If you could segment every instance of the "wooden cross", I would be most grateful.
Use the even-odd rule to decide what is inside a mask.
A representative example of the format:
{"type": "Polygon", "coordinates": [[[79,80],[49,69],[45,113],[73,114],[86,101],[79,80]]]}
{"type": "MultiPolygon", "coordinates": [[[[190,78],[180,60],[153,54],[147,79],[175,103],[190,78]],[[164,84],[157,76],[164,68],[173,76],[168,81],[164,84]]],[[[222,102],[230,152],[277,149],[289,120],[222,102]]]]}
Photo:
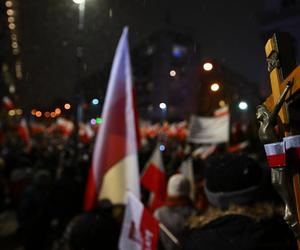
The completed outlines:
{"type": "MultiPolygon", "coordinates": [[[[288,83],[292,83],[292,86],[289,90],[286,96],[285,101],[280,110],[279,113],[280,120],[283,125],[282,128],[285,136],[292,135],[291,130],[291,118],[289,110],[289,104],[293,102],[294,100],[299,98],[300,94],[300,65],[295,68],[294,59],[288,59],[288,61],[285,59],[294,57],[293,55],[287,55],[283,52],[285,48],[290,48],[291,44],[285,44],[282,51],[280,46],[279,41],[282,37],[281,36],[286,34],[274,34],[267,42],[265,46],[265,51],[267,59],[272,91],[272,93],[266,100],[264,104],[269,111],[272,111],[280,98],[288,83]],[[286,58],[284,59],[285,63],[282,62],[282,60],[286,55],[286,58]]],[[[295,202],[297,214],[296,214],[299,225],[300,211],[300,193],[299,170],[292,166],[294,168],[292,171],[292,176],[295,202]]],[[[297,239],[298,249],[300,249],[300,239],[297,239]]],[[[300,105],[298,109],[300,109],[300,105]]]]}

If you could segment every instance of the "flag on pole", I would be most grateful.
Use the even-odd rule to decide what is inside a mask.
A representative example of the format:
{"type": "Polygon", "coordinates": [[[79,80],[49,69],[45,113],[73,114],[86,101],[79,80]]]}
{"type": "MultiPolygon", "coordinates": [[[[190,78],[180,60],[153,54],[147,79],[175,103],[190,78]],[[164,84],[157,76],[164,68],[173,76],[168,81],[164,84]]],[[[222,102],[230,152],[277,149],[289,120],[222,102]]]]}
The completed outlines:
{"type": "Polygon", "coordinates": [[[179,170],[180,173],[189,180],[191,188],[190,196],[191,200],[194,200],[195,198],[195,184],[194,177],[193,164],[192,157],[189,157],[183,161],[182,162],[178,170],[179,170]]]}
{"type": "Polygon", "coordinates": [[[274,143],[266,144],[264,146],[268,162],[270,167],[281,167],[286,166],[286,160],[285,147],[283,142],[278,142],[274,143]]]}
{"type": "Polygon", "coordinates": [[[138,158],[137,157],[138,153],[136,113],[134,109],[134,104],[132,80],[129,50],[128,39],[128,28],[125,27],[117,47],[112,66],[102,114],[103,121],[97,135],[92,160],[85,196],[84,209],[89,210],[93,208],[97,199],[109,199],[114,203],[125,203],[125,198],[126,190],[131,190],[138,198],[140,195],[138,158]]]}
{"type": "Polygon", "coordinates": [[[159,222],[152,216],[150,212],[146,210],[141,202],[130,192],[128,192],[128,199],[124,216],[121,232],[119,240],[119,250],[156,250],[159,232],[159,222]]]}
{"type": "Polygon", "coordinates": [[[190,120],[189,132],[188,141],[192,143],[205,144],[205,143],[214,144],[223,143],[229,141],[229,113],[223,115],[214,117],[208,117],[192,116],[190,120]]]}
{"type": "Polygon", "coordinates": [[[26,120],[23,118],[22,118],[19,125],[18,126],[17,131],[18,129],[18,133],[21,138],[28,148],[29,149],[31,148],[32,144],[29,131],[26,120]]]}
{"type": "Polygon", "coordinates": [[[166,197],[166,176],[161,152],[158,144],[155,148],[149,160],[146,165],[141,177],[141,183],[144,188],[151,192],[150,196],[150,200],[148,206],[149,210],[152,212],[157,208],[163,205],[165,201],[166,197]]]}

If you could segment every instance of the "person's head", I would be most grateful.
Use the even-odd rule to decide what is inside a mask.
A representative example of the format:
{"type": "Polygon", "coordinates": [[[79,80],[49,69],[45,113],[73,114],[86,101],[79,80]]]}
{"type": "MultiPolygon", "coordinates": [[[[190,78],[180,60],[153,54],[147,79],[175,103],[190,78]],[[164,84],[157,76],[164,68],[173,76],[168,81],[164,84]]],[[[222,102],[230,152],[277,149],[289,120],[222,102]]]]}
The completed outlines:
{"type": "Polygon", "coordinates": [[[167,188],[167,196],[170,197],[189,197],[190,191],[190,183],[188,179],[181,174],[174,174],[169,178],[167,188]]]}
{"type": "Polygon", "coordinates": [[[261,193],[261,188],[263,180],[263,172],[261,166],[256,161],[244,154],[220,153],[208,159],[207,166],[205,170],[205,192],[208,199],[211,204],[222,209],[228,208],[231,204],[246,205],[259,201],[261,193]]]}

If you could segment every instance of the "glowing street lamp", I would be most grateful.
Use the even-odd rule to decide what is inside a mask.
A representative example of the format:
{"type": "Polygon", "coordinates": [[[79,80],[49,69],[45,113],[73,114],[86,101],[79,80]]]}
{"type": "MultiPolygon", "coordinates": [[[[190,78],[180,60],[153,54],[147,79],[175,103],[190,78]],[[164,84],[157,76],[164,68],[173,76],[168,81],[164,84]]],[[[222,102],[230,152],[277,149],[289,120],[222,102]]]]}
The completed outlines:
{"type": "Polygon", "coordinates": [[[167,105],[164,103],[160,103],[159,106],[162,111],[166,110],[167,109],[167,105]]]}
{"type": "Polygon", "coordinates": [[[176,75],[176,71],[175,70],[171,70],[169,74],[170,74],[171,77],[175,77],[176,75]]]}
{"type": "Polygon", "coordinates": [[[203,64],[203,69],[206,71],[211,71],[213,68],[213,64],[208,62],[207,62],[203,64]]]}
{"type": "Polygon", "coordinates": [[[248,106],[248,105],[245,101],[241,101],[238,106],[239,108],[239,109],[243,110],[247,110],[248,106]]]}
{"type": "Polygon", "coordinates": [[[217,83],[213,83],[210,88],[211,88],[212,91],[215,92],[219,90],[220,89],[220,85],[217,83]]]}

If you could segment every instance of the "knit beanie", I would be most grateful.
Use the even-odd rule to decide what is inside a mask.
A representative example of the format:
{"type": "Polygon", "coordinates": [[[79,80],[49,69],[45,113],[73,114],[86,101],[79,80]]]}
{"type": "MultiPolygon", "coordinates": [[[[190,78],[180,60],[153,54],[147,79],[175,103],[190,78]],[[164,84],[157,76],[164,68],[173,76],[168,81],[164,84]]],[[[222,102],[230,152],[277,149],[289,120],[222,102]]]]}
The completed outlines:
{"type": "Polygon", "coordinates": [[[169,179],[167,187],[167,194],[169,197],[173,197],[184,196],[188,197],[190,193],[190,184],[188,179],[181,174],[173,174],[169,179]]]}
{"type": "Polygon", "coordinates": [[[253,159],[243,154],[219,153],[209,159],[208,158],[207,166],[205,170],[205,192],[210,203],[215,206],[220,208],[225,209],[232,203],[242,205],[248,204],[258,200],[260,195],[260,188],[262,183],[263,175],[262,169],[258,163],[253,159]]]}

